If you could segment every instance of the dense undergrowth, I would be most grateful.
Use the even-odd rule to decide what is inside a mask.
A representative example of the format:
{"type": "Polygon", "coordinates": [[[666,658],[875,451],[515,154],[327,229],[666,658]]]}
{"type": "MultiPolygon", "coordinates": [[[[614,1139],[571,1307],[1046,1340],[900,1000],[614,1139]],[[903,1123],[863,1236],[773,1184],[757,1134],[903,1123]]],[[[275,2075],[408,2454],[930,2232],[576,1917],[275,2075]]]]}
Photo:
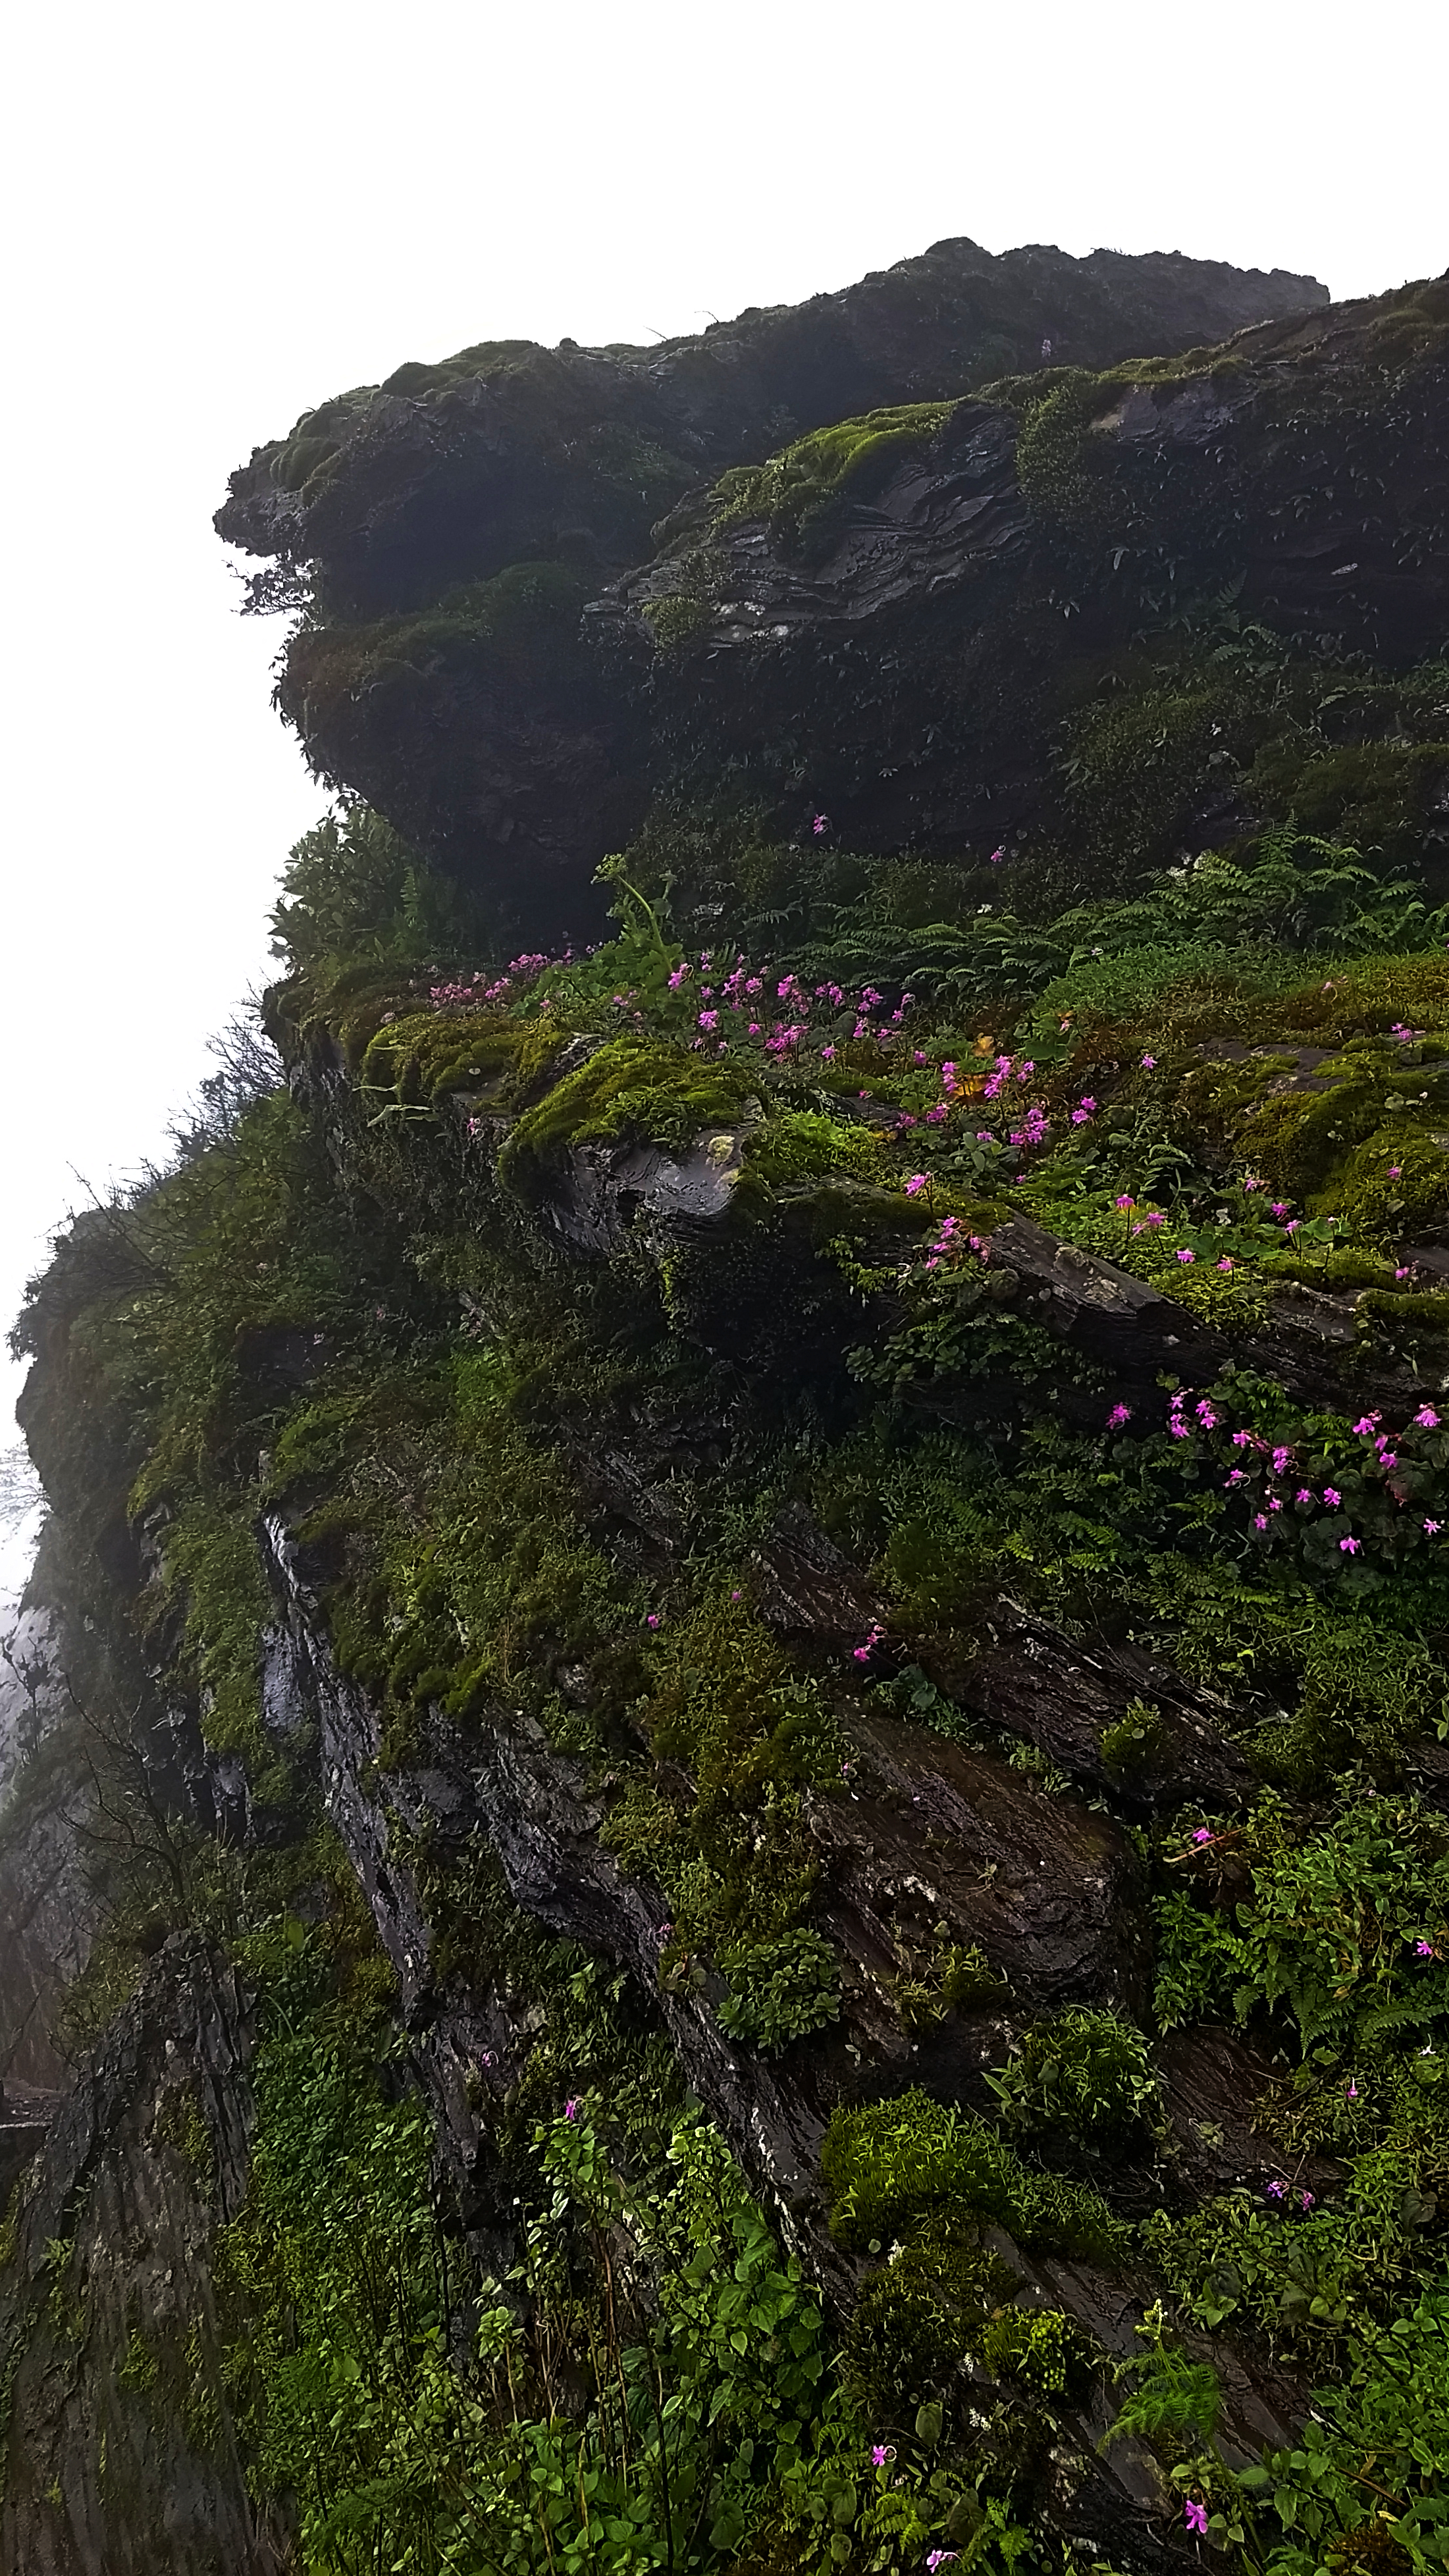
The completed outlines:
{"type": "Polygon", "coordinates": [[[1434,1755],[1448,1730],[1449,1320],[1449,978],[1444,922],[1348,849],[1288,831],[1100,906],[934,918],[917,879],[835,856],[829,904],[791,896],[791,859],[742,824],[674,832],[667,815],[612,872],[620,935],[592,955],[481,964],[449,899],[359,811],[304,844],[275,919],[290,965],[268,1022],[296,1077],[124,1203],[76,1221],[32,1295],[19,1338],[43,1363],[32,1429],[57,1506],[107,1546],[130,1525],[147,1656],[283,1827],[282,1849],[150,1881],[117,1915],[96,1988],[112,2005],[168,1925],[202,1912],[247,1964],[263,2013],[252,2189],[216,2260],[234,2328],[228,2389],[258,2488],[294,2498],[305,2569],[748,2571],[1060,2562],[1048,2498],[1116,2415],[1157,2464],[1157,2526],[1281,2576],[1438,2565],[1444,2500],[1449,1829],[1434,1755]],[[1129,1644],[1217,1703],[1242,1787],[1216,1801],[1175,1786],[1168,1714],[1135,1700],[1074,1775],[1032,1753],[1031,1795],[1091,1802],[1127,1824],[1155,1930],[1154,1994],[1003,2013],[1010,1966],[950,1945],[900,1953],[880,1987],[902,2031],[938,2034],[996,2013],[988,2077],[968,2103],[835,2067],[822,2187],[854,2309],[830,2314],[679,2074],[660,2004],[702,1997],[725,2036],[768,2060],[839,2044],[862,1987],[833,1929],[813,1814],[859,1786],[858,1724],[905,1711],[960,1744],[998,1747],[970,1700],[981,1621],[1002,1596],[1070,1638],[1129,1644]],[[304,1927],[304,1891],[340,1883],[305,1745],[267,1730],[258,1641],[274,1614],[257,1529],[264,1510],[286,1517],[323,1599],[336,1657],[381,1712],[380,1783],[425,1755],[428,1726],[536,1722],[600,1804],[602,1844],[660,1903],[657,1993],[518,1915],[490,1855],[412,1846],[440,1978],[507,2000],[512,2062],[473,2070],[499,2214],[493,2270],[441,2182],[379,1968],[304,1927]],[[1163,1363],[1130,1383],[1053,1335],[998,1237],[1025,1218],[1164,1298],[1211,1361],[1190,1385],[1163,1363]],[[1260,2050],[1265,2168],[1220,2190],[1185,2178],[1160,2050],[1227,2025],[1260,2050]],[[879,1605],[851,1639],[785,1643],[764,1613],[761,1549],[805,1511],[879,1605]],[[1300,2432],[1257,2465],[1219,2433],[1226,2338],[1296,2388],[1300,2432]],[[1008,2256],[1109,2272],[1143,2329],[1125,2365],[1008,2256]],[[560,1251],[548,1214],[627,1164],[633,1194],[580,1255],[560,1251]],[[699,1156],[724,1182],[709,1227],[670,1232],[648,1190],[699,1156]],[[648,1452],[648,1509],[619,1510],[617,1465],[648,1452]],[[706,886],[724,907],[703,945],[674,936],[706,886]],[[1309,1317],[1318,1391],[1284,1391],[1309,1317]]]}

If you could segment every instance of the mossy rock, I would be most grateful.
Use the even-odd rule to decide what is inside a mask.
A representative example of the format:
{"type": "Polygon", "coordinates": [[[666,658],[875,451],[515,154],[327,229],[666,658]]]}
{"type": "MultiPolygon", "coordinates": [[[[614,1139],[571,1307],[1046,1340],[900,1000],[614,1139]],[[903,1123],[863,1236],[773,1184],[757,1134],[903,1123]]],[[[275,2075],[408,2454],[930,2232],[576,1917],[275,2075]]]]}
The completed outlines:
{"type": "Polygon", "coordinates": [[[491,1096],[508,1108],[535,1093],[568,1034],[545,1017],[523,1022],[500,1011],[436,1008],[412,1011],[379,1026],[368,1044],[359,1070],[362,1091],[397,1107],[433,1108],[453,1093],[491,1096]]]}
{"type": "Polygon", "coordinates": [[[716,526],[721,529],[749,518],[766,518],[775,536],[798,544],[812,521],[845,489],[866,498],[885,480],[905,452],[928,445],[957,408],[955,402],[939,401],[887,407],[813,431],[759,465],[733,467],[716,486],[713,502],[716,526]]]}
{"type": "Polygon", "coordinates": [[[702,1131],[736,1125],[749,1095],[749,1083],[738,1071],[721,1069],[662,1039],[628,1034],[605,1044],[549,1091],[517,1121],[500,1154],[500,1176],[514,1195],[534,1206],[546,1199],[551,1181],[568,1149],[587,1143],[644,1142],[681,1154],[702,1131]]]}

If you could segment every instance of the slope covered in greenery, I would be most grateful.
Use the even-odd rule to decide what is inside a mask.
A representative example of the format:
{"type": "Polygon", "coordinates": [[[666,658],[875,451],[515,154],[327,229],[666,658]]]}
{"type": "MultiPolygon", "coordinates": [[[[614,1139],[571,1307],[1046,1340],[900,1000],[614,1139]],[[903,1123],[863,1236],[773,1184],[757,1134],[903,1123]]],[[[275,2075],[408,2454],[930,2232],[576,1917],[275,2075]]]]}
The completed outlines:
{"type": "MultiPolygon", "coordinates": [[[[1449,941],[1433,807],[1448,687],[1432,550],[1410,571],[1415,650],[1400,660],[1223,602],[1133,640],[1052,757],[1085,764],[1077,822],[975,848],[940,821],[852,833],[849,799],[792,824],[776,789],[791,726],[829,720],[878,771],[910,710],[889,655],[959,691],[920,555],[881,608],[888,497],[924,474],[936,505],[965,453],[955,407],[853,418],[725,480],[609,612],[651,761],[651,800],[599,872],[600,944],[500,949],[495,880],[440,868],[355,791],[291,855],[260,1045],[145,1185],[62,1231],[15,1330],[63,1583],[102,1932],[65,2008],[77,2083],[11,2201],[0,2246],[6,2564],[146,2576],[289,2564],[311,2576],[754,2576],[963,2568],[1149,2576],[1190,2559],[1268,2576],[1438,2568],[1449,2435],[1449,1558],[1449,941]],[[743,546],[793,600],[817,583],[802,654],[751,653],[728,569],[743,546]],[[1342,690],[1379,799],[1312,801],[1342,690]],[[844,594],[861,621],[830,710],[818,661],[844,594]],[[1151,656],[1181,649],[1207,693],[1191,723],[1151,656]],[[822,569],[848,537],[855,568],[826,608],[822,569]]],[[[1186,511],[1206,466],[1193,440],[1071,472],[1105,394],[1076,375],[1001,392],[1013,527],[1051,500],[1145,577],[1113,510],[1186,511]]],[[[1405,489],[1443,321],[1433,289],[1419,314],[1330,316],[1320,381],[1342,388],[1373,331],[1405,489]]],[[[1272,335],[1242,358],[1252,423],[1314,370],[1272,335]]],[[[990,572],[1019,640],[1039,619],[1040,531],[990,572]]],[[[1214,369],[1172,368],[1163,410],[1214,369]]]]}

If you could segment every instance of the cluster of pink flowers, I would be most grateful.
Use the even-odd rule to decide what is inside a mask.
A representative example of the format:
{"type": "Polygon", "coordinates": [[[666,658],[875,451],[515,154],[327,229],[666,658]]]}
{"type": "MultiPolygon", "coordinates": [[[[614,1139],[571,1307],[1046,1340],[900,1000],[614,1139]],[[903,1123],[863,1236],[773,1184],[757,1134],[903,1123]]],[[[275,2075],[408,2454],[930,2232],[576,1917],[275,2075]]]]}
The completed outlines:
{"type": "Polygon", "coordinates": [[[440,984],[430,988],[429,999],[436,1008],[463,1006],[490,1006],[517,998],[517,986],[533,982],[552,965],[566,966],[574,962],[573,949],[567,949],[554,959],[543,953],[524,953],[509,962],[502,974],[490,980],[489,970],[479,967],[470,978],[440,984]]]}
{"type": "Polygon", "coordinates": [[[712,1041],[717,1052],[724,1052],[729,1041],[721,1032],[733,1019],[736,1035],[762,1040],[767,1053],[783,1058],[824,1037],[818,1051],[823,1062],[835,1062],[844,1029],[839,1018],[822,1031],[816,1013],[852,1014],[851,1037],[887,1046],[894,1042],[915,996],[904,994],[899,1005],[883,1021],[884,998],[874,986],[864,985],[854,1001],[833,981],[808,989],[792,970],[777,978],[767,968],[756,972],[738,951],[726,958],[706,949],[695,962],[685,958],[669,973],[668,990],[679,994],[693,982],[699,1001],[708,1006],[696,1013],[695,1051],[712,1041]]]}
{"type": "Polygon", "coordinates": [[[876,1648],[885,1635],[885,1630],[879,1622],[873,1622],[864,1640],[853,1650],[853,1659],[862,1664],[868,1662],[876,1648]]]}
{"type": "MultiPolygon", "coordinates": [[[[1307,1483],[1297,1483],[1290,1492],[1277,1490],[1281,1482],[1292,1479],[1296,1463],[1291,1445],[1272,1442],[1249,1428],[1239,1428],[1230,1433],[1231,1445],[1247,1463],[1233,1466],[1223,1480],[1224,1491],[1234,1492],[1250,1483],[1250,1472],[1262,1478],[1259,1508],[1253,1513],[1252,1528],[1265,1535],[1290,1500],[1304,1514],[1321,1507],[1332,1514],[1343,1509],[1342,1489],[1325,1480],[1320,1492],[1307,1483]]],[[[1384,1477],[1386,1490],[1401,1509],[1409,1500],[1408,1488],[1394,1477],[1402,1465],[1394,1434],[1380,1430],[1381,1414],[1365,1413],[1352,1427],[1355,1436],[1372,1443],[1372,1462],[1384,1477]]],[[[1170,1395],[1166,1428],[1169,1438],[1180,1441],[1221,1428],[1221,1416],[1209,1398],[1200,1398],[1190,1409],[1190,1389],[1170,1395]]],[[[1441,1415],[1427,1402],[1413,1417],[1411,1428],[1426,1431],[1441,1429],[1441,1415]]],[[[1339,1552],[1350,1559],[1363,1552],[1363,1539],[1351,1531],[1337,1539],[1339,1552]]],[[[1107,1429],[1123,1429],[1131,1416],[1131,1408],[1119,1402],[1107,1416],[1107,1429]]],[[[1442,1523],[1426,1516],[1421,1523],[1426,1537],[1439,1536],[1442,1523]]]]}
{"type": "MultiPolygon", "coordinates": [[[[1020,1123],[1008,1126],[1007,1142],[1017,1150],[1041,1148],[1049,1141],[1051,1126],[1044,1103],[1030,1099],[1015,1114],[1020,1123]]],[[[1034,1059],[1005,1054],[996,1056],[992,1070],[983,1086],[983,1098],[996,1102],[1009,1082],[1023,1090],[1038,1070],[1034,1059]]],[[[948,1062],[941,1069],[943,1087],[949,1099],[960,1096],[956,1065],[948,1062]]],[[[1095,1111],[1096,1103],[1085,1099],[1072,1114],[1074,1123],[1083,1123],[1095,1111]]],[[[991,1128],[976,1130],[976,1142],[992,1146],[999,1141],[991,1128]]],[[[926,1114],[933,1124],[946,1114],[944,1108],[926,1114]]]]}
{"type": "MultiPolygon", "coordinates": [[[[1286,2185],[1280,2180],[1269,2180],[1265,2188],[1265,2193],[1268,2198],[1281,2203],[1285,2202],[1289,2196],[1286,2185]]],[[[1311,2190],[1303,2189],[1297,2194],[1299,2207],[1306,2213],[1315,2205],[1315,2196],[1311,2190]]]]}
{"type": "Polygon", "coordinates": [[[984,1264],[990,1257],[990,1240],[967,1231],[963,1221],[951,1214],[943,1218],[937,1235],[928,1248],[923,1267],[926,1272],[936,1271],[943,1262],[956,1260],[968,1254],[978,1257],[984,1264]]]}

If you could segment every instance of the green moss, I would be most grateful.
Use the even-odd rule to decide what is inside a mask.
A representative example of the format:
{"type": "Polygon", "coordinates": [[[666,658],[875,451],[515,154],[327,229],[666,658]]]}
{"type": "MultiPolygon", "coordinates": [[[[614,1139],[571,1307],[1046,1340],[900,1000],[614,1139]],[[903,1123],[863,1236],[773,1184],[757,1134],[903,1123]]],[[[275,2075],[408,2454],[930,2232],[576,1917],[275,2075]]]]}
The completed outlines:
{"type": "Polygon", "coordinates": [[[401,1110],[435,1107],[452,1093],[463,1093],[510,1109],[535,1094],[567,1033],[546,1018],[524,1023],[498,1010],[434,1009],[391,1017],[372,1034],[361,1062],[362,1089],[401,1110]]]}
{"type": "Polygon", "coordinates": [[[254,1498],[243,1492],[190,1500],[164,1537],[166,1592],[185,1601],[180,1663],[200,1695],[202,1731],[215,1750],[243,1752],[251,1765],[253,1795],[264,1800],[281,1785],[284,1773],[260,1723],[261,1636],[276,1614],[257,1545],[254,1498]]]}
{"type": "Polygon", "coordinates": [[[665,653],[683,650],[709,625],[712,603],[710,598],[693,591],[681,589],[646,601],[643,605],[643,613],[656,646],[665,653]]]}
{"type": "Polygon", "coordinates": [[[1014,2380],[1037,2397],[1071,2400],[1080,2396],[1100,2357],[1082,2328],[1061,2310],[1008,2307],[988,2323],[980,2339],[981,2360],[996,2378],[1014,2380]]]}
{"type": "MultiPolygon", "coordinates": [[[[1412,1128],[1393,1118],[1385,1120],[1346,1160],[1333,1179],[1330,1204],[1343,1211],[1356,1233],[1369,1242],[1406,1241],[1441,1217],[1449,1203],[1449,1134],[1412,1128]]],[[[1377,1287],[1378,1281],[1366,1277],[1360,1284],[1377,1287]]]]}
{"type": "Polygon", "coordinates": [[[533,1204],[546,1195],[549,1179],[562,1152],[574,1145],[634,1138],[681,1153],[704,1130],[736,1124],[749,1089],[739,1072],[708,1066],[690,1053],[659,1040],[630,1035],[603,1045],[520,1118],[508,1137],[499,1158],[500,1177],[517,1196],[533,1204]]]}
{"type": "Polygon", "coordinates": [[[822,2172],[830,2200],[832,2231],[847,2248],[887,2240],[934,2213],[959,2207],[1000,2224],[1027,2246],[1044,2245],[1106,2263],[1120,2261],[1130,2235],[1093,2192],[1053,2177],[1031,2173],[982,2120],[913,2091],[859,2110],[834,2112],[822,2148],[822,2172]]]}
{"type": "MultiPolygon", "coordinates": [[[[1162,854],[1204,793],[1204,786],[1238,755],[1249,753],[1264,720],[1240,682],[1204,677],[1188,669],[1172,684],[1143,689],[1094,703],[1070,722],[1061,764],[1070,808],[1083,831],[1099,839],[1107,835],[1129,865],[1162,854]]],[[[1189,957],[1180,971],[1193,972],[1189,957]]]]}
{"type": "Polygon", "coordinates": [[[1152,1772],[1165,1748],[1165,1732],[1158,1708],[1134,1697],[1121,1719],[1103,1729],[1100,1738],[1101,1759],[1107,1771],[1123,1777],[1152,1772]]]}
{"type": "Polygon", "coordinates": [[[750,518],[767,518],[777,539],[796,542],[834,497],[847,488],[868,497],[888,476],[902,455],[930,443],[957,407],[952,402],[933,402],[889,407],[813,431],[758,466],[733,467],[719,482],[714,494],[715,524],[722,529],[750,518]]]}
{"type": "Polygon", "coordinates": [[[846,1125],[815,1112],[788,1112],[769,1118],[747,1141],[744,1153],[749,1175],[776,1186],[831,1172],[845,1173],[867,1183],[883,1184],[888,1174],[888,1160],[882,1140],[872,1127],[846,1125]]]}

